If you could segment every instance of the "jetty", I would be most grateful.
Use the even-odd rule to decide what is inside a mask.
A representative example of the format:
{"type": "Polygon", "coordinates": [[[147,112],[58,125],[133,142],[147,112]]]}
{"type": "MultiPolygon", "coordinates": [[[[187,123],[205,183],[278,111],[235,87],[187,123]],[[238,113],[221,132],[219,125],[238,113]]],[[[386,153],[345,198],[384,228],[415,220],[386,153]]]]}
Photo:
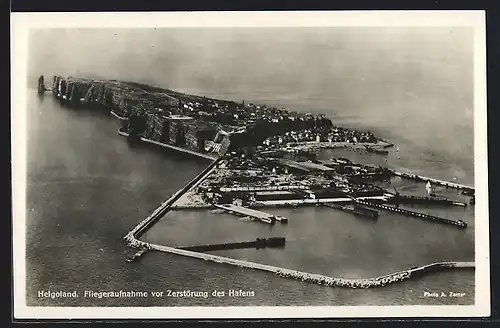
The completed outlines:
{"type": "Polygon", "coordinates": [[[201,245],[189,246],[182,246],[176,248],[197,252],[206,252],[211,251],[230,250],[248,248],[254,248],[258,249],[269,248],[284,248],[286,240],[284,237],[272,237],[270,238],[258,238],[254,241],[235,242],[214,244],[201,245]]]}
{"type": "Polygon", "coordinates": [[[467,224],[461,220],[452,220],[423,213],[408,210],[396,207],[389,206],[384,204],[376,203],[368,201],[361,200],[358,198],[356,202],[363,205],[397,213],[407,216],[414,217],[435,222],[440,223],[451,225],[460,228],[466,228],[467,224]]]}
{"type": "Polygon", "coordinates": [[[273,225],[277,221],[284,224],[288,223],[288,219],[284,217],[271,214],[257,210],[231,204],[215,204],[214,206],[218,208],[222,209],[230,213],[236,213],[242,216],[250,217],[258,220],[261,222],[273,225]]]}

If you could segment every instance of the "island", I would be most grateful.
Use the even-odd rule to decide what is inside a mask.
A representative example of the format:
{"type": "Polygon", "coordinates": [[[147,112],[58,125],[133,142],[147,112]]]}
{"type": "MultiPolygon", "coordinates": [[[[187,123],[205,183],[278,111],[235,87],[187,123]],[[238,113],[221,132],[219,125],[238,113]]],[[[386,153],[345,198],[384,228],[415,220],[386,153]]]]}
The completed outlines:
{"type": "MultiPolygon", "coordinates": [[[[433,193],[431,184],[458,189],[470,199],[469,204],[474,205],[474,187],[393,170],[387,167],[355,163],[345,158],[319,158],[318,154],[324,149],[343,148],[372,153],[376,156],[386,156],[393,144],[369,132],[344,128],[336,125],[325,115],[295,112],[286,108],[278,108],[266,105],[217,99],[183,93],[159,87],[133,82],[54,76],[51,89],[45,88],[43,76],[39,79],[39,92],[49,91],[65,106],[75,108],[84,106],[106,111],[123,122],[118,131],[129,143],[148,143],[207,160],[207,168],[135,226],[124,238],[126,244],[139,250],[127,260],[133,261],[150,249],[222,263],[271,272],[279,276],[323,285],[356,288],[365,288],[382,286],[430,271],[452,268],[474,268],[474,262],[438,262],[375,278],[357,279],[335,278],[204,253],[209,249],[229,249],[233,247],[260,247],[273,246],[274,239],[257,238],[255,242],[241,242],[213,245],[196,245],[172,247],[147,243],[140,240],[141,235],[170,210],[181,211],[195,208],[226,212],[265,224],[287,224],[289,219],[264,212],[266,207],[283,206],[325,206],[377,221],[379,211],[388,211],[465,230],[468,224],[461,220],[453,220],[402,208],[397,205],[418,203],[466,207],[467,203],[447,198],[433,193]],[[383,182],[395,176],[428,183],[429,191],[426,196],[406,195],[383,187],[383,182]]],[[[285,238],[279,238],[279,247],[284,246],[285,238]]]]}

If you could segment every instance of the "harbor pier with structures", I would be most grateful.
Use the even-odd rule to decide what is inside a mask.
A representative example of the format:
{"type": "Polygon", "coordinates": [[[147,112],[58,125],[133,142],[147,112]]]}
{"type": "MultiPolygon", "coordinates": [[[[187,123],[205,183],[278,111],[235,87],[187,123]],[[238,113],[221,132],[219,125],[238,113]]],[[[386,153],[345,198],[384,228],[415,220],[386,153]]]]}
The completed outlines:
{"type": "Polygon", "coordinates": [[[468,226],[464,221],[460,220],[452,220],[423,213],[408,210],[397,207],[388,206],[388,205],[361,200],[357,199],[357,203],[363,205],[397,213],[407,216],[413,217],[435,222],[449,225],[464,229],[468,226]]]}

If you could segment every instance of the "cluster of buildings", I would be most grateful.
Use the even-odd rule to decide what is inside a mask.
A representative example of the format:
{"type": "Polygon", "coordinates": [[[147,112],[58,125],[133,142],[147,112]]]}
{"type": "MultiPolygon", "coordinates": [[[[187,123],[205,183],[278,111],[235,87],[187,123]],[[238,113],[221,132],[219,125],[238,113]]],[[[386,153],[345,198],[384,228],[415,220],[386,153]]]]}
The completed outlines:
{"type": "Polygon", "coordinates": [[[354,197],[383,196],[387,191],[374,185],[352,180],[338,173],[334,169],[328,170],[317,170],[312,167],[296,165],[301,163],[292,161],[284,162],[274,158],[232,156],[221,162],[217,168],[199,187],[197,192],[203,197],[205,202],[210,204],[217,203],[236,203],[244,205],[250,205],[258,202],[309,199],[344,198],[347,194],[354,197]]]}
{"type": "Polygon", "coordinates": [[[357,131],[332,126],[326,130],[323,128],[316,128],[294,131],[285,132],[284,134],[270,137],[262,143],[267,146],[291,144],[309,142],[313,143],[326,142],[345,142],[354,144],[359,143],[375,143],[379,141],[371,132],[357,131]]]}

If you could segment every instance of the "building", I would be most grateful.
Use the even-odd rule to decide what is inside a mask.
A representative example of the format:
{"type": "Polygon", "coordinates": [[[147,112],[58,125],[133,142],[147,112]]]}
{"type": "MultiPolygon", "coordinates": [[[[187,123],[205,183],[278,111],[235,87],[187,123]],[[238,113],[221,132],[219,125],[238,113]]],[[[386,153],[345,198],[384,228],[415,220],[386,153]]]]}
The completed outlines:
{"type": "Polygon", "coordinates": [[[227,151],[229,148],[231,142],[230,139],[230,134],[223,130],[218,130],[216,135],[214,139],[214,143],[210,149],[208,150],[211,152],[216,153],[220,155],[224,155],[227,151]]]}

